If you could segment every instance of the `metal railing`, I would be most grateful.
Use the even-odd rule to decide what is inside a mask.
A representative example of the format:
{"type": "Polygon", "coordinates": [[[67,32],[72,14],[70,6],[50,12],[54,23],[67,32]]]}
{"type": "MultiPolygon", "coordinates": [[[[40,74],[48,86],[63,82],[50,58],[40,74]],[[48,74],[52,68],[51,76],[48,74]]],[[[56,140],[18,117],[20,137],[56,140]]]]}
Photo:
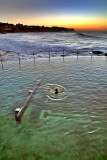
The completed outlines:
{"type": "MultiPolygon", "coordinates": [[[[50,62],[51,57],[59,56],[64,58],[64,57],[69,56],[78,56],[76,57],[81,56],[90,56],[92,57],[94,55],[102,55],[102,52],[103,54],[103,55],[107,56],[107,53],[104,54],[103,52],[100,51],[94,51],[93,49],[85,48],[83,49],[77,49],[67,50],[63,49],[55,50],[50,50],[38,51],[34,51],[34,52],[29,54],[17,53],[12,53],[16,56],[13,57],[16,58],[16,61],[17,59],[20,66],[21,62],[22,58],[23,60],[23,55],[26,57],[30,55],[30,59],[33,58],[35,64],[35,62],[36,58],[40,57],[42,56],[39,56],[43,54],[47,59],[48,57],[50,62]]],[[[5,54],[0,54],[0,59],[2,68],[3,70],[3,64],[5,60],[7,60],[9,59],[6,59],[6,55],[12,51],[7,51],[9,52],[5,52],[5,54]]]]}

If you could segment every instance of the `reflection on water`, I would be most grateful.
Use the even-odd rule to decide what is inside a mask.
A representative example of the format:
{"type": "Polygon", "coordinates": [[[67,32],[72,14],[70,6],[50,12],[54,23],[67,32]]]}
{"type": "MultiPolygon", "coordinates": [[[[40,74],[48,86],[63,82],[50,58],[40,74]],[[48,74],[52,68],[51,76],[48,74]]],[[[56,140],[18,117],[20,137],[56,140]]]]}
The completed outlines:
{"type": "Polygon", "coordinates": [[[107,92],[107,61],[105,57],[79,57],[77,62],[77,57],[73,57],[69,58],[65,58],[64,61],[59,58],[52,58],[49,63],[48,60],[43,59],[36,61],[35,59],[35,66],[32,60],[26,61],[21,61],[21,68],[19,67],[18,62],[5,62],[4,72],[0,63],[0,115],[1,119],[0,124],[0,159],[44,159],[48,160],[52,159],[56,160],[57,159],[90,160],[88,159],[103,160],[107,159],[106,150],[107,140],[106,131],[107,133],[107,128],[106,124],[107,120],[106,113],[107,115],[107,100],[106,96],[107,92]],[[23,116],[21,125],[17,125],[15,121],[14,114],[14,109],[22,107],[28,96],[29,96],[28,91],[33,89],[37,80],[38,80],[45,71],[48,74],[44,78],[32,102],[27,110],[23,116]],[[54,98],[47,97],[47,93],[50,96],[62,96],[62,92],[66,94],[66,98],[57,98],[61,100],[53,100],[54,98]],[[55,95],[53,91],[55,86],[61,91],[59,95],[55,95]],[[44,90],[44,86],[47,86],[47,90],[44,90]],[[50,85],[55,84],[57,85],[50,85]]]}

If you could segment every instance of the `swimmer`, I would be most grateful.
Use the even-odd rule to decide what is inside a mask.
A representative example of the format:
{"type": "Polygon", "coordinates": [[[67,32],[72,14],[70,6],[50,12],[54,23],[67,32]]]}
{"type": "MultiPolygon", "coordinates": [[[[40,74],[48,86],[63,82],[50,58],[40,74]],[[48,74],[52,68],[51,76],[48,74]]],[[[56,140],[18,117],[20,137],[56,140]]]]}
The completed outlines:
{"type": "Polygon", "coordinates": [[[55,94],[58,94],[58,89],[56,87],[55,92],[55,94]]]}

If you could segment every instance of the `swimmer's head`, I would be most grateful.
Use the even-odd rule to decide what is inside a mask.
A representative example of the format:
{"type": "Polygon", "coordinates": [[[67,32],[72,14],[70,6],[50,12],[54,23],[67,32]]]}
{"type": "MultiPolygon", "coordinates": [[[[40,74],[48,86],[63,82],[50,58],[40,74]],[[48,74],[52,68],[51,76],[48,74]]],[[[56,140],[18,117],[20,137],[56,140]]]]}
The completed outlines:
{"type": "Polygon", "coordinates": [[[55,92],[55,94],[58,94],[58,89],[56,87],[55,92]]]}

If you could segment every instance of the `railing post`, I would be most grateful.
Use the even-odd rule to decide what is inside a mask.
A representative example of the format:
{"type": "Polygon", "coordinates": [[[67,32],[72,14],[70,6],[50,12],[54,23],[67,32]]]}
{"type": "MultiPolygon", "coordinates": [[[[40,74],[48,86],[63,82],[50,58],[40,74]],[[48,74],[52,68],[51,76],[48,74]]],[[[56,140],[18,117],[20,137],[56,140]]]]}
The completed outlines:
{"type": "Polygon", "coordinates": [[[92,48],[91,57],[93,56],[93,50],[92,48]]]}
{"type": "Polygon", "coordinates": [[[33,55],[34,63],[35,65],[35,53],[33,51],[33,55]]]}
{"type": "Polygon", "coordinates": [[[0,53],[0,59],[2,64],[2,55],[0,53]]]}
{"type": "Polygon", "coordinates": [[[49,52],[49,62],[50,60],[50,50],[49,52]]]}
{"type": "Polygon", "coordinates": [[[64,49],[63,51],[63,58],[64,56],[64,49]]]}
{"type": "Polygon", "coordinates": [[[2,68],[2,70],[4,70],[3,63],[2,55],[0,53],[0,57],[2,68]]]}
{"type": "Polygon", "coordinates": [[[19,66],[21,64],[20,61],[20,53],[18,53],[19,62],[19,66]]]}
{"type": "Polygon", "coordinates": [[[77,49],[77,58],[79,53],[77,49]]]}
{"type": "Polygon", "coordinates": [[[64,48],[63,51],[63,62],[64,60],[64,55],[65,57],[64,52],[64,48]]]}

